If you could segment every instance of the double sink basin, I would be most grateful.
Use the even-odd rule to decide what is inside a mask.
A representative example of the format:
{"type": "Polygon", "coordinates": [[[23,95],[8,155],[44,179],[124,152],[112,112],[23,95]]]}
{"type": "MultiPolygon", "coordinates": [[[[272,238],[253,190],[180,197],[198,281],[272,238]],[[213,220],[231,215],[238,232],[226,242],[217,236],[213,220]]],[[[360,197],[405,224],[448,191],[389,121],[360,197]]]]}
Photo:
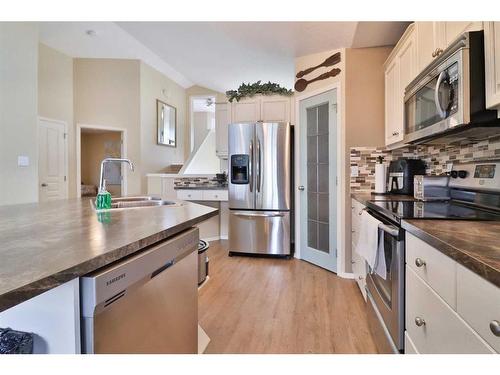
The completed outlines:
{"type": "Polygon", "coordinates": [[[172,201],[168,201],[157,197],[149,196],[136,196],[134,197],[124,197],[112,198],[111,203],[111,208],[107,209],[97,210],[94,199],[91,200],[92,207],[97,211],[104,211],[120,209],[136,208],[145,207],[168,206],[179,206],[183,203],[172,201]]]}

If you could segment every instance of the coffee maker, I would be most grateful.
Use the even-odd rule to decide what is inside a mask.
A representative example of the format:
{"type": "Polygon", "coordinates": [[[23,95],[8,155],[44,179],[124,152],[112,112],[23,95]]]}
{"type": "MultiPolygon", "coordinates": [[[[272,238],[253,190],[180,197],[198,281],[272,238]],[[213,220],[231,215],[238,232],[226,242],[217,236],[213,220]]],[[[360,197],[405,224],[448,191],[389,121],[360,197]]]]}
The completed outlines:
{"type": "Polygon", "coordinates": [[[420,159],[401,158],[396,160],[391,161],[389,165],[388,176],[388,186],[387,193],[394,194],[413,195],[414,191],[414,175],[424,175],[426,167],[424,162],[420,159]]]}

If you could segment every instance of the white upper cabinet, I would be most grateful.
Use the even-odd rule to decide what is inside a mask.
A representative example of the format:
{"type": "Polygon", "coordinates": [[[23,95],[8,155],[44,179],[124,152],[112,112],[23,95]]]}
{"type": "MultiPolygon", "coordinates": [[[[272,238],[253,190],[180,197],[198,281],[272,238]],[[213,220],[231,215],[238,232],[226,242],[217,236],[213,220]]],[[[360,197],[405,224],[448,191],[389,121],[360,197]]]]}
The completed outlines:
{"type": "Polygon", "coordinates": [[[438,47],[439,43],[439,35],[437,22],[429,22],[416,22],[415,25],[416,47],[417,57],[417,70],[416,74],[420,73],[425,67],[431,63],[435,56],[435,53],[438,47]]]}
{"type": "Polygon", "coordinates": [[[228,126],[231,121],[231,108],[229,103],[216,103],[215,112],[216,148],[216,155],[221,158],[228,158],[228,126]]]}
{"type": "Polygon", "coordinates": [[[416,75],[422,71],[456,39],[464,32],[482,30],[483,26],[483,22],[459,21],[448,21],[446,22],[415,22],[415,26],[417,58],[418,65],[416,75]]]}
{"type": "Polygon", "coordinates": [[[485,85],[486,89],[486,107],[489,109],[495,109],[500,110],[500,22],[485,22],[484,29],[485,51],[485,77],[486,81],[485,85]]]}
{"type": "Polygon", "coordinates": [[[238,102],[234,101],[231,105],[232,111],[232,123],[245,122],[252,122],[259,121],[261,117],[261,105],[259,97],[254,97],[249,99],[243,99],[238,102]]]}
{"type": "Polygon", "coordinates": [[[290,122],[290,118],[291,112],[290,107],[291,101],[289,97],[281,96],[262,96],[261,99],[261,120],[269,122],[290,122]]]}
{"type": "Polygon", "coordinates": [[[401,39],[396,46],[386,62],[385,67],[385,125],[386,145],[394,144],[403,140],[404,136],[404,91],[406,87],[416,75],[416,52],[414,26],[410,25],[401,39]]]}
{"type": "Polygon", "coordinates": [[[216,152],[218,157],[223,158],[228,158],[228,126],[230,123],[263,121],[266,122],[290,122],[292,118],[292,112],[293,108],[292,97],[277,95],[265,96],[259,95],[251,98],[234,101],[231,103],[217,103],[215,110],[216,134],[216,152]]]}

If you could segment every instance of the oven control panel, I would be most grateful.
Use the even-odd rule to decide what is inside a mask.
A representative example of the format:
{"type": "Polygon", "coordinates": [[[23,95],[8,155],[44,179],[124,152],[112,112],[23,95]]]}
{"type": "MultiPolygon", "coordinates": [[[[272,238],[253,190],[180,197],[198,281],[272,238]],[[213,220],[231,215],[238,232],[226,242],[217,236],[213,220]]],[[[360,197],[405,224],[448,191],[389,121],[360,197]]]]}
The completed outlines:
{"type": "Polygon", "coordinates": [[[449,186],[454,188],[471,189],[494,191],[500,191],[500,162],[475,162],[477,163],[457,164],[453,165],[449,186]]]}

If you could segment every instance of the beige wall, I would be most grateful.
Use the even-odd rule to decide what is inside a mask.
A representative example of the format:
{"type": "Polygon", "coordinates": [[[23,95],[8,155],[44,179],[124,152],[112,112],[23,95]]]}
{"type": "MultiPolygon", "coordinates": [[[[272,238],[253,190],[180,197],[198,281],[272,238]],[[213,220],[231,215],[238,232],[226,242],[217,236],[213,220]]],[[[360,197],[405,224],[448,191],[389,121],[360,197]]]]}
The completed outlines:
{"type": "Polygon", "coordinates": [[[38,81],[38,115],[50,119],[62,121],[67,124],[68,133],[67,137],[68,147],[68,180],[69,198],[76,197],[76,148],[75,125],[73,119],[73,58],[70,57],[42,44],[39,44],[38,81]]]}
{"type": "Polygon", "coordinates": [[[127,173],[128,195],[141,194],[141,176],[143,172],[141,164],[140,93],[140,62],[136,60],[98,59],[74,59],[74,120],[76,124],[99,125],[126,129],[127,135],[127,157],[133,161],[136,168],[134,172],[127,173]]]}
{"type": "Polygon", "coordinates": [[[37,113],[37,81],[38,47],[38,32],[37,25],[33,23],[13,23],[1,22],[0,27],[0,205],[33,202],[38,201],[38,162],[37,113]],[[19,155],[28,156],[30,163],[28,167],[18,167],[17,160],[19,155]]]}
{"type": "Polygon", "coordinates": [[[161,73],[141,62],[140,67],[140,108],[141,142],[142,188],[143,192],[146,192],[147,183],[146,174],[164,172],[167,167],[171,164],[184,163],[184,154],[185,140],[187,132],[186,113],[186,90],[161,73]],[[157,144],[157,117],[156,100],[158,99],[166,103],[177,108],[177,146],[174,148],[157,144]]]}
{"type": "MultiPolygon", "coordinates": [[[[114,142],[119,144],[121,141],[121,132],[111,132],[87,133],[81,133],[81,179],[84,184],[94,185],[98,187],[100,182],[100,162],[106,157],[121,157],[120,152],[111,155],[106,153],[106,142],[114,142]]],[[[114,196],[121,196],[121,187],[116,185],[111,185],[107,184],[107,190],[114,196]]]]}
{"type": "MultiPolygon", "coordinates": [[[[344,262],[345,272],[351,272],[351,232],[350,187],[349,148],[353,146],[381,146],[384,142],[384,75],[383,64],[392,48],[388,47],[374,48],[332,50],[296,58],[296,72],[300,71],[319,64],[334,53],[341,51],[341,61],[336,67],[341,68],[341,73],[335,77],[313,83],[302,93],[297,93],[298,96],[325,88],[335,83],[339,83],[341,87],[340,99],[341,123],[338,129],[341,141],[341,153],[343,157],[343,166],[339,184],[343,198],[341,202],[341,214],[344,220],[344,262]]],[[[332,69],[332,67],[317,69],[310,78],[332,69]]]]}

